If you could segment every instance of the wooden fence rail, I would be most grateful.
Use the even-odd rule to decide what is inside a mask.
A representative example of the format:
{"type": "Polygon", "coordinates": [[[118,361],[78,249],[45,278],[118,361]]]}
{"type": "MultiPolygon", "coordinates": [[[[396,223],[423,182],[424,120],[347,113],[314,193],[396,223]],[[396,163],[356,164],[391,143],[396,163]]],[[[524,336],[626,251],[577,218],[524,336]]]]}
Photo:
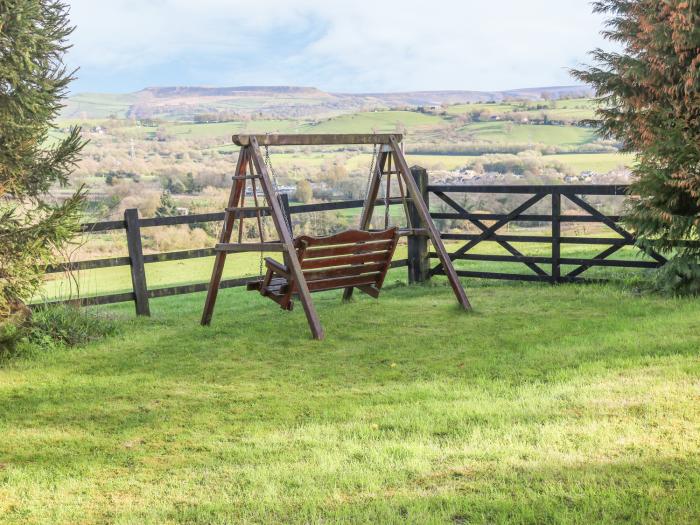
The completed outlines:
{"type": "MultiPolygon", "coordinates": [[[[145,264],[214,256],[216,252],[213,248],[196,249],[154,254],[144,254],[141,239],[141,229],[146,228],[210,222],[221,222],[224,218],[224,212],[168,217],[140,218],[136,209],[126,209],[123,220],[84,223],[81,227],[82,232],[88,234],[122,230],[126,232],[128,256],[60,263],[47,268],[46,273],[50,274],[112,267],[129,266],[131,271],[132,291],[128,292],[58,300],[39,303],[34,306],[69,303],[82,306],[101,305],[134,301],[137,315],[150,315],[149,299],[205,291],[210,283],[206,282],[152,289],[148,287],[145,270],[145,264]]],[[[290,215],[358,208],[362,208],[365,200],[352,200],[289,206],[287,195],[282,195],[283,205],[290,215]]],[[[227,288],[245,286],[253,277],[249,276],[239,278],[222,280],[220,288],[227,288]]],[[[391,267],[396,268],[408,266],[408,260],[393,260],[391,267]]],[[[240,216],[251,218],[255,217],[255,211],[242,212],[240,216]]],[[[401,198],[391,198],[390,205],[402,205],[401,198]]],[[[385,200],[377,200],[377,205],[385,205],[385,200]]],[[[261,215],[269,215],[268,211],[262,211],[261,215]]],[[[414,206],[409,202],[409,211],[414,206]]]]}
{"type": "MultiPolygon", "coordinates": [[[[620,217],[603,213],[585,200],[582,196],[625,196],[629,187],[622,185],[449,185],[427,185],[427,197],[432,194],[448,207],[450,211],[430,213],[433,219],[455,219],[462,220],[475,226],[482,233],[443,233],[442,239],[467,242],[449,255],[452,260],[483,261],[503,263],[522,263],[532,271],[528,274],[458,270],[458,275],[466,277],[549,282],[553,284],[589,280],[579,276],[594,266],[629,268],[658,268],[667,261],[664,257],[652,250],[647,254],[651,260],[608,259],[623,247],[636,245],[634,236],[619,225],[620,217]],[[530,198],[508,213],[471,213],[453,199],[452,194],[519,194],[530,198]],[[562,236],[562,223],[601,223],[618,237],[578,237],[562,236]],[[544,222],[552,224],[550,235],[505,235],[498,233],[502,228],[513,222],[544,222]],[[606,249],[591,258],[561,257],[561,244],[594,245],[608,245],[606,249]],[[538,243],[551,244],[550,257],[526,256],[513,246],[514,243],[538,243]],[[495,242],[511,255],[491,255],[468,253],[482,242],[495,242]],[[531,207],[550,200],[550,212],[545,214],[526,213],[531,207]],[[564,198],[584,213],[574,215],[561,213],[564,198]],[[572,266],[576,267],[562,276],[562,266],[572,266]],[[541,264],[551,265],[548,273],[541,264]],[[488,226],[485,221],[492,221],[488,226]]],[[[438,265],[430,270],[430,275],[442,275],[442,268],[438,265]]],[[[435,258],[436,254],[428,252],[427,257],[435,258]]]]}
{"type": "MultiPolygon", "coordinates": [[[[559,283],[583,280],[578,276],[593,266],[637,268],[657,268],[666,261],[660,254],[651,253],[652,261],[607,259],[622,247],[635,244],[633,236],[618,225],[619,217],[603,214],[580,197],[584,195],[606,196],[626,194],[627,187],[618,185],[506,185],[502,186],[430,185],[425,168],[413,167],[412,173],[425,200],[429,202],[431,195],[436,196],[450,211],[431,212],[432,219],[458,219],[475,226],[480,233],[442,233],[443,240],[465,241],[464,245],[449,255],[453,260],[484,261],[499,263],[523,263],[532,273],[520,274],[458,270],[459,276],[559,283]],[[530,198],[509,213],[470,213],[450,195],[462,193],[524,194],[530,198]],[[561,236],[561,225],[566,222],[599,222],[609,227],[618,237],[595,238],[561,236]],[[498,233],[506,224],[520,222],[551,222],[551,235],[506,235],[498,233]],[[561,257],[561,244],[608,245],[606,249],[591,259],[561,257]],[[512,243],[551,243],[551,255],[547,257],[524,256],[512,243]],[[489,255],[468,253],[481,242],[495,242],[506,250],[510,255],[489,255]],[[526,214],[529,208],[546,199],[551,199],[551,214],[526,214]],[[561,214],[562,198],[566,198],[586,213],[578,215],[561,214]],[[564,275],[560,272],[563,265],[576,265],[575,269],[564,275]],[[549,273],[542,269],[541,264],[552,265],[549,273]]],[[[133,291],[121,293],[57,301],[50,304],[70,302],[81,305],[98,305],[134,301],[137,315],[150,315],[150,299],[174,295],[206,291],[209,282],[150,289],[147,283],[145,265],[154,263],[214,256],[216,250],[209,248],[150,254],[143,254],[141,230],[145,228],[223,221],[224,212],[170,217],[140,218],[136,209],[127,209],[122,220],[87,223],[82,225],[82,232],[89,233],[122,230],[126,232],[128,256],[63,263],[48,268],[46,273],[53,273],[123,266],[130,266],[133,291]]],[[[430,268],[430,259],[437,256],[429,250],[427,237],[407,232],[408,258],[392,262],[392,268],[407,267],[409,283],[420,283],[442,273],[441,265],[430,268]]],[[[290,215],[363,207],[363,200],[353,200],[289,206],[287,196],[283,194],[284,206],[290,215]]],[[[251,280],[251,276],[222,280],[221,288],[244,286],[251,280]]],[[[408,208],[413,228],[419,227],[420,217],[409,199],[408,208]]],[[[401,199],[395,197],[390,204],[402,205],[401,199]]],[[[254,212],[244,212],[243,217],[255,217],[254,212]]]]}

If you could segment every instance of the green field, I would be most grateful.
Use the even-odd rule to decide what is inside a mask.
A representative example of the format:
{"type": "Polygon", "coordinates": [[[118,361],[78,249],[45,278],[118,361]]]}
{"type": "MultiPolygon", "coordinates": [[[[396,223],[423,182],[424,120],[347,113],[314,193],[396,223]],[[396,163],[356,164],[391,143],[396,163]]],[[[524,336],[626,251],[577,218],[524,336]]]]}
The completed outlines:
{"type": "Polygon", "coordinates": [[[457,104],[446,107],[446,112],[451,115],[461,115],[470,113],[476,111],[488,111],[494,114],[502,114],[511,112],[515,110],[514,104],[509,103],[473,103],[469,104],[457,104]]]}
{"type": "Polygon", "coordinates": [[[459,312],[449,288],[439,278],[433,286],[405,287],[391,281],[378,301],[360,295],[352,304],[341,304],[336,293],[317,295],[316,303],[328,335],[324,342],[310,340],[301,307],[288,314],[258,295],[240,290],[222,290],[212,328],[198,326],[204,294],[154,300],[152,319],[134,319],[131,303],[101,310],[119,321],[122,333],[79,349],[63,350],[13,362],[0,369],[0,519],[5,523],[223,524],[228,523],[611,523],[697,524],[700,520],[700,356],[700,302],[639,295],[615,286],[566,286],[467,283],[475,313],[459,312]]]}
{"type": "MultiPolygon", "coordinates": [[[[338,153],[334,154],[309,152],[289,153],[274,152],[272,159],[274,166],[283,167],[290,170],[291,177],[295,175],[294,169],[303,170],[297,175],[302,176],[304,170],[321,168],[328,159],[340,159],[349,171],[357,171],[365,173],[369,170],[371,155],[367,154],[338,153]]],[[[542,157],[544,165],[558,163],[573,167],[576,172],[587,171],[594,171],[600,173],[606,173],[620,167],[631,167],[634,162],[634,155],[618,153],[600,153],[598,154],[566,154],[546,155],[542,157]]],[[[438,155],[414,154],[409,152],[405,155],[409,166],[418,165],[430,170],[454,170],[470,166],[478,161],[482,161],[487,157],[470,155],[438,155]]],[[[235,149],[232,145],[230,149],[235,149]]]]}
{"type": "MultiPolygon", "coordinates": [[[[178,139],[194,138],[192,139],[211,138],[229,140],[231,135],[237,133],[366,133],[375,130],[379,132],[391,132],[406,128],[412,132],[446,123],[441,117],[408,111],[377,111],[379,112],[359,113],[339,116],[317,121],[287,119],[283,120],[272,119],[231,122],[201,123],[169,122],[162,125],[162,130],[178,139]]],[[[158,128],[154,127],[131,126],[117,128],[121,133],[144,139],[153,137],[158,128]]],[[[89,123],[93,125],[104,124],[104,121],[97,120],[89,123]]],[[[74,121],[60,121],[63,126],[74,121]]]]}
{"type": "Polygon", "coordinates": [[[238,133],[292,133],[297,131],[299,127],[299,122],[291,120],[265,120],[263,121],[237,122],[207,123],[199,124],[185,124],[187,123],[165,125],[165,128],[168,133],[172,133],[177,138],[213,138],[218,137],[230,140],[231,135],[238,133]]]}
{"type": "Polygon", "coordinates": [[[533,118],[539,118],[544,115],[553,120],[568,119],[581,120],[593,118],[597,103],[590,99],[563,99],[547,102],[522,102],[488,103],[458,104],[446,107],[446,112],[450,115],[460,115],[469,114],[476,111],[487,111],[494,115],[501,115],[514,112],[521,113],[530,113],[533,118]],[[548,106],[548,109],[538,109],[537,106],[548,106]]]}
{"type": "Polygon", "coordinates": [[[394,132],[406,128],[410,130],[434,126],[445,123],[441,117],[410,111],[375,111],[377,112],[359,113],[344,115],[314,124],[307,124],[301,128],[301,132],[306,133],[366,133],[374,130],[378,132],[394,132]]]}
{"type": "MultiPolygon", "coordinates": [[[[362,113],[337,117],[316,123],[288,120],[264,120],[247,122],[188,124],[184,123],[167,125],[163,128],[176,138],[218,138],[229,140],[231,133],[366,133],[374,131],[381,133],[407,131],[409,142],[422,141],[424,137],[431,137],[441,125],[447,124],[440,117],[413,112],[391,111],[373,113],[362,113]]],[[[459,141],[466,142],[525,145],[530,144],[571,148],[581,146],[592,142],[597,138],[593,130],[574,126],[564,126],[521,124],[504,121],[470,123],[458,129],[459,141]]],[[[145,135],[155,133],[155,128],[131,128],[135,133],[145,135]]]]}
{"type": "Polygon", "coordinates": [[[74,119],[81,119],[83,114],[88,114],[92,118],[106,118],[113,115],[119,118],[124,118],[130,106],[134,103],[134,99],[132,95],[126,94],[84,93],[72,96],[66,100],[66,106],[62,111],[63,118],[74,119]]]}
{"type": "Polygon", "coordinates": [[[616,153],[603,153],[599,154],[566,154],[546,156],[544,160],[555,160],[564,164],[570,166],[579,172],[584,171],[594,171],[600,173],[606,173],[621,167],[630,167],[634,165],[635,157],[633,154],[616,153]]]}
{"type": "Polygon", "coordinates": [[[592,142],[595,138],[595,132],[589,129],[571,126],[559,126],[519,124],[501,121],[481,122],[469,124],[459,130],[478,140],[499,143],[533,144],[543,144],[549,146],[580,146],[592,142]]]}
{"type": "MultiPolygon", "coordinates": [[[[544,164],[560,163],[572,167],[576,172],[591,171],[602,173],[606,173],[620,167],[631,167],[634,163],[634,155],[618,153],[602,153],[598,154],[568,154],[546,155],[542,157],[544,164]]],[[[406,157],[410,165],[419,165],[430,170],[439,169],[452,170],[470,166],[485,157],[479,156],[451,155],[417,155],[408,153],[406,157]]],[[[358,159],[356,162],[358,167],[363,166],[363,162],[358,159]]]]}

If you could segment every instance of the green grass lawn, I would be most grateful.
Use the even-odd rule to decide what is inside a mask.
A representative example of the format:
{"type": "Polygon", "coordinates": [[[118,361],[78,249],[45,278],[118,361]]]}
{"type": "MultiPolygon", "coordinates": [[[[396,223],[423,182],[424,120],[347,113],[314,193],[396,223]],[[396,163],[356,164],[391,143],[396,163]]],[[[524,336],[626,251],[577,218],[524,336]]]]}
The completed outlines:
{"type": "Polygon", "coordinates": [[[638,295],[614,286],[578,285],[560,286],[466,282],[475,310],[471,315],[458,310],[449,288],[439,279],[431,286],[406,287],[395,283],[404,273],[396,270],[378,301],[360,295],[352,304],[341,304],[336,293],[318,294],[316,303],[328,336],[324,342],[311,341],[301,307],[288,314],[256,294],[237,289],[222,291],[211,329],[198,326],[203,293],[153,301],[153,318],[134,319],[131,303],[102,310],[120,320],[121,334],[79,349],[64,350],[10,363],[0,370],[0,517],[2,523],[222,524],[227,523],[698,523],[700,519],[700,302],[638,295]]]}

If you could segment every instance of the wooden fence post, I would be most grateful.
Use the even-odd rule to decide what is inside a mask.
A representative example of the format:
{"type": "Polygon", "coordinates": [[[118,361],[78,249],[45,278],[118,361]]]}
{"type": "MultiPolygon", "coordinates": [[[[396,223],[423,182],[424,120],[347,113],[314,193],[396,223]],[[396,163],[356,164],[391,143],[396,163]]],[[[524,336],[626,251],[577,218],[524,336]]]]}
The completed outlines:
{"type": "MultiPolygon", "coordinates": [[[[430,278],[430,265],[428,247],[428,237],[423,235],[408,235],[408,279],[410,284],[427,282],[430,278]]],[[[422,197],[429,209],[428,175],[426,169],[418,166],[411,167],[411,173],[418,187],[422,197]]],[[[422,223],[418,209],[410,199],[408,201],[408,210],[412,229],[428,227],[422,223]]]]}
{"type": "Polygon", "coordinates": [[[138,209],[127,209],[124,213],[124,217],[126,224],[126,230],[128,250],[130,259],[130,264],[133,290],[135,299],[136,314],[142,316],[150,316],[150,312],[146,278],[140,229],[138,209]]]}
{"type": "Polygon", "coordinates": [[[551,233],[552,241],[551,256],[552,260],[551,271],[551,283],[554,284],[561,282],[561,275],[560,264],[561,252],[560,248],[561,242],[561,193],[557,190],[552,190],[552,220],[551,233]]]}
{"type": "Polygon", "coordinates": [[[289,202],[289,198],[288,194],[284,193],[285,194],[280,194],[280,198],[282,205],[282,210],[284,214],[286,220],[289,227],[290,233],[293,237],[292,215],[289,202]]]}

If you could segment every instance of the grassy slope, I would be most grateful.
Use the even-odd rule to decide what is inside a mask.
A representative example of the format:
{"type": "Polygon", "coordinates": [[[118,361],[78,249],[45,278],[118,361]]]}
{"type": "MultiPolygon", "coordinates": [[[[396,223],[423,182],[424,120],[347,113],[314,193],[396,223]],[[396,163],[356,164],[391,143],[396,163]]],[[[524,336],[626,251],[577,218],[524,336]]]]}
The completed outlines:
{"type": "MultiPolygon", "coordinates": [[[[383,111],[368,113],[359,113],[335,117],[313,124],[307,121],[287,119],[283,120],[256,120],[245,123],[239,122],[205,123],[198,124],[182,123],[168,123],[164,125],[165,130],[176,138],[216,138],[229,139],[231,134],[238,133],[261,133],[265,132],[276,133],[366,133],[374,129],[380,132],[396,131],[397,126],[404,126],[411,130],[415,130],[440,124],[444,121],[439,117],[406,111],[383,111]]],[[[156,128],[133,127],[131,128],[122,128],[122,132],[138,137],[146,138],[156,132],[156,128]]]]}
{"type": "Polygon", "coordinates": [[[566,154],[546,156],[545,160],[553,159],[562,163],[570,166],[578,172],[587,171],[595,171],[601,173],[606,173],[620,167],[631,167],[635,161],[635,157],[633,154],[619,153],[603,153],[599,154],[566,154]]]}
{"type": "Polygon", "coordinates": [[[62,112],[62,115],[67,118],[81,118],[83,114],[88,114],[93,118],[106,118],[112,115],[119,117],[125,117],[128,110],[134,102],[134,97],[130,95],[110,94],[82,93],[71,97],[66,102],[66,106],[62,112]]]}
{"type": "MultiPolygon", "coordinates": [[[[602,153],[600,154],[568,154],[548,155],[544,157],[545,163],[556,162],[571,166],[578,172],[591,170],[601,173],[606,173],[621,166],[631,166],[634,161],[634,156],[630,154],[614,153],[602,153]]],[[[409,165],[418,165],[431,170],[453,170],[471,165],[478,160],[484,160],[484,157],[469,155],[434,155],[414,154],[410,152],[406,154],[409,165]]],[[[273,152],[272,160],[275,166],[302,170],[321,167],[326,160],[340,157],[338,155],[323,153],[285,153],[273,152]]],[[[353,171],[358,170],[363,173],[367,172],[370,166],[371,154],[349,154],[346,161],[342,160],[348,170],[353,171]]],[[[304,172],[297,173],[290,171],[289,176],[305,176],[304,172]]],[[[220,147],[216,150],[223,150],[228,149],[220,147]]],[[[232,145],[229,150],[236,150],[232,145]]]]}
{"type": "Polygon", "coordinates": [[[513,104],[507,103],[474,103],[470,104],[457,104],[449,106],[444,110],[451,115],[457,115],[468,114],[474,111],[482,111],[486,110],[494,114],[501,114],[510,112],[515,109],[513,104]]]}
{"type": "Polygon", "coordinates": [[[488,104],[484,103],[472,104],[461,104],[450,106],[446,109],[447,113],[451,115],[459,115],[468,114],[474,111],[488,111],[492,114],[503,114],[513,112],[523,113],[524,112],[531,113],[533,117],[539,117],[545,113],[550,119],[577,119],[581,120],[593,118],[595,110],[597,106],[595,101],[590,99],[566,99],[552,102],[552,107],[548,109],[536,109],[536,106],[545,103],[510,103],[488,104]]]}
{"type": "MultiPolygon", "coordinates": [[[[601,173],[606,173],[621,166],[631,166],[634,162],[634,155],[618,153],[602,153],[600,154],[569,154],[547,155],[543,157],[544,163],[557,162],[573,167],[576,172],[589,171],[595,171],[601,173]]],[[[407,158],[410,165],[418,165],[430,169],[443,169],[452,170],[471,165],[478,160],[483,160],[485,157],[457,155],[416,155],[408,153],[407,158]]],[[[358,157],[357,168],[365,165],[358,157]]],[[[365,164],[369,165],[368,159],[365,164]]]]}
{"type": "Polygon", "coordinates": [[[300,132],[309,133],[366,133],[375,130],[379,132],[391,132],[396,131],[397,127],[412,129],[434,126],[444,122],[441,117],[408,111],[377,111],[379,112],[358,113],[336,117],[313,125],[309,124],[301,127],[300,132]]]}
{"type": "Polygon", "coordinates": [[[472,284],[469,289],[477,311],[470,316],[458,311],[447,286],[407,288],[391,286],[377,302],[362,296],[352,305],[341,305],[335,292],[316,300],[329,337],[323,344],[309,340],[301,307],[288,315],[257,295],[238,290],[223,291],[212,329],[197,326],[203,294],[155,301],[153,319],[133,320],[131,304],[109,309],[124,321],[123,335],[89,346],[14,364],[0,372],[0,508],[3,523],[318,523],[322,522],[423,523],[697,523],[700,519],[700,358],[700,302],[634,296],[614,287],[472,284]]]}
{"type": "Polygon", "coordinates": [[[551,126],[508,123],[504,121],[495,121],[493,122],[482,122],[469,124],[461,129],[462,133],[467,133],[475,139],[499,143],[534,144],[538,143],[555,146],[578,146],[594,141],[595,133],[590,129],[568,126],[551,126]],[[511,130],[507,131],[510,125],[511,130]]]}

